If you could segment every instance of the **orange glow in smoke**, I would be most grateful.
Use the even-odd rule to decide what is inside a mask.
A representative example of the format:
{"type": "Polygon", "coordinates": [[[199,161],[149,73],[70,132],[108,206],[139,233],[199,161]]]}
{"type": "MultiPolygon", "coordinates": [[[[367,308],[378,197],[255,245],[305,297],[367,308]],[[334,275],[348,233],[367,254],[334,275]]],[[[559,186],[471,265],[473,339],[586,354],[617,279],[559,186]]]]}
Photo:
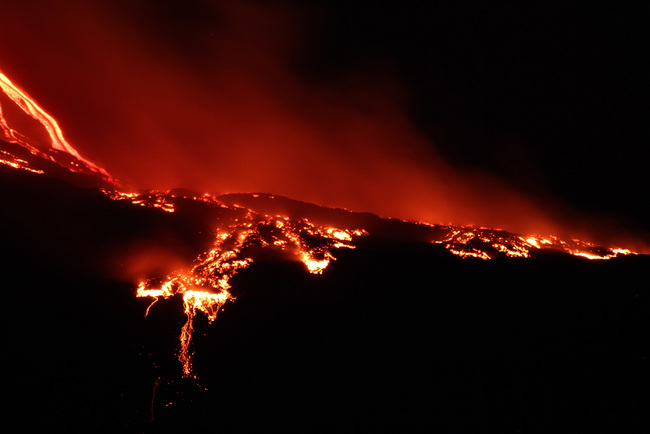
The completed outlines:
{"type": "MultiPolygon", "coordinates": [[[[52,28],[47,8],[25,11],[19,4],[8,6],[7,32],[24,33],[23,43],[42,46],[31,70],[47,70],[69,100],[68,104],[94,108],[87,111],[67,109],[80,120],[69,126],[116,177],[138,188],[166,190],[179,187],[216,194],[261,191],[326,205],[409,220],[505,227],[515,231],[554,233],[557,226],[542,208],[493,177],[477,173],[461,173],[440,158],[429,141],[410,120],[403,106],[406,93],[395,81],[380,72],[369,78],[350,74],[328,82],[303,78],[290,66],[305,57],[299,10],[288,5],[256,4],[249,2],[214,2],[205,13],[220,18],[224,25],[209,29],[210,37],[193,39],[192,52],[203,52],[207,58],[200,68],[185,60],[185,52],[175,50],[175,44],[159,44],[159,33],[148,33],[140,22],[147,10],[109,4],[99,5],[76,4],[69,8],[56,8],[68,25],[65,29],[52,28]],[[20,32],[27,27],[39,32],[20,32]],[[82,77],[69,71],[84,71],[82,77]]],[[[56,139],[55,146],[66,148],[65,141],[56,139]]]]}
{"type": "MultiPolygon", "coordinates": [[[[309,202],[412,221],[505,228],[517,233],[550,235],[560,233],[609,244],[605,231],[591,230],[567,217],[561,205],[550,206],[485,172],[461,170],[445,161],[406,112],[407,91],[378,67],[366,73],[342,72],[327,78],[302,73],[296,66],[309,57],[304,26],[306,13],[293,3],[204,1],[206,24],[184,30],[181,39],[150,22],[152,12],[161,12],[156,7],[134,6],[129,2],[82,3],[64,0],[56,3],[56,15],[65,27],[52,24],[52,5],[33,8],[16,1],[3,7],[3,25],[0,36],[13,42],[0,49],[0,55],[16,63],[11,66],[29,75],[48,70],[48,78],[66,98],[61,104],[67,127],[117,178],[138,188],[165,190],[182,187],[214,194],[258,191],[282,195],[309,202]],[[25,60],[25,52],[40,53],[25,60]]],[[[70,151],[55,122],[46,121],[53,135],[53,146],[70,151]]],[[[36,107],[26,108],[38,115],[36,107]]]]}

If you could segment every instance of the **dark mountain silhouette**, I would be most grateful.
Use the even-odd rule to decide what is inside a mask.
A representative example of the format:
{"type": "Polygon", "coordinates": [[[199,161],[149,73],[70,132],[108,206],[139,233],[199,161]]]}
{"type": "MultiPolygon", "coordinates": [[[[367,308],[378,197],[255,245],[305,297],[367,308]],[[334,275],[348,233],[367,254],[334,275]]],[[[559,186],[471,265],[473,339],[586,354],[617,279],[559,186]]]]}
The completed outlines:
{"type": "Polygon", "coordinates": [[[5,167],[0,169],[2,192],[2,270],[6,303],[11,409],[24,416],[22,425],[96,431],[166,431],[204,428],[238,432],[268,429],[300,430],[505,431],[594,427],[643,426],[648,415],[642,404],[648,392],[647,360],[650,324],[648,318],[647,256],[629,256],[594,262],[552,250],[533,259],[501,257],[491,261],[453,256],[441,245],[423,241],[437,229],[319,206],[260,195],[231,195],[218,200],[319,222],[347,227],[364,226],[373,230],[355,249],[336,250],[334,260],[320,277],[307,272],[302,263],[263,256],[230,280],[236,301],[229,303],[210,327],[202,314],[196,316],[193,366],[198,379],[182,377],[178,360],[178,334],[185,317],[178,297],[155,304],[146,319],[143,315],[149,301],[135,298],[135,282],[124,281],[112,267],[123,253],[140,245],[175,253],[190,261],[211,243],[211,224],[220,217],[235,218],[247,208],[214,208],[202,202],[178,198],[174,214],[109,198],[98,189],[72,185],[61,180],[5,167]]]}

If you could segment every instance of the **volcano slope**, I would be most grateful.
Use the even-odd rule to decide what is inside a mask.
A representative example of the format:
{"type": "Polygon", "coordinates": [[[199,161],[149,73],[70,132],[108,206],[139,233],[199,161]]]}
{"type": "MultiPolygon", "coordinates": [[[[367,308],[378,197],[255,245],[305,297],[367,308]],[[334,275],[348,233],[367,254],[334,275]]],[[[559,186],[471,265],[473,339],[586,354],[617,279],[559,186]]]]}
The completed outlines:
{"type": "MultiPolygon", "coordinates": [[[[109,197],[100,187],[0,166],[2,248],[0,261],[5,301],[7,378],[6,393],[11,410],[25,428],[60,427],[75,431],[181,431],[205,429],[233,432],[269,430],[312,431],[521,431],[598,427],[639,429],[647,424],[649,321],[648,255],[632,255],[596,262],[555,250],[540,250],[531,258],[498,256],[490,261],[454,255],[440,243],[430,243],[433,228],[264,195],[232,195],[221,197],[217,208],[180,191],[173,194],[175,213],[109,197]],[[333,259],[321,275],[309,273],[302,262],[278,250],[255,254],[255,260],[230,279],[230,291],[236,300],[228,302],[212,324],[199,312],[193,321],[192,375],[183,375],[178,359],[180,327],[187,321],[180,296],[158,301],[144,317],[151,300],[135,297],[137,282],[127,271],[134,259],[156,252],[174,252],[175,261],[191,261],[211,246],[218,222],[254,212],[271,215],[283,212],[293,222],[304,218],[341,227],[367,230],[351,247],[332,250],[333,259]]],[[[161,277],[172,269],[164,254],[152,258],[142,270],[161,277]]]]}

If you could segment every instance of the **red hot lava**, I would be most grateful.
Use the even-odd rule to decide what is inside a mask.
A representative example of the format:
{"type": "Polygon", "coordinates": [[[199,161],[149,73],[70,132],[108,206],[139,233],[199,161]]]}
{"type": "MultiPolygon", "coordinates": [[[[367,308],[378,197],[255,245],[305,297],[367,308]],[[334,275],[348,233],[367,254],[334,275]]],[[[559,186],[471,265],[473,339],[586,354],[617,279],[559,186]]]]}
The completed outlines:
{"type": "Polygon", "coordinates": [[[33,8],[21,1],[4,7],[0,37],[13,43],[0,47],[5,70],[29,89],[54,112],[82,153],[110,170],[114,176],[141,187],[166,189],[180,186],[213,193],[265,191],[325,205],[411,220],[499,227],[513,231],[544,234],[569,232],[590,238],[556,219],[553,207],[541,205],[486,173],[459,171],[441,159],[430,142],[409,119],[403,107],[405,92],[381,71],[369,77],[353,74],[328,81],[303,77],[292,67],[302,59],[309,45],[302,39],[304,18],[295,5],[241,2],[196,2],[182,10],[190,19],[176,18],[157,3],[112,2],[101,4],[68,0],[33,8]]]}

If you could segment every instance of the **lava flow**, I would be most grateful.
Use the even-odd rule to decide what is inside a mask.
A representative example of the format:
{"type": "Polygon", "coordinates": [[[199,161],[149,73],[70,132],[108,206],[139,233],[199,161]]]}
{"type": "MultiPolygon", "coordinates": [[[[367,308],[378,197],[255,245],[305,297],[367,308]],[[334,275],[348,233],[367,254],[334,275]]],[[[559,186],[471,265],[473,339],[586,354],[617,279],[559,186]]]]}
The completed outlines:
{"type": "MultiPolygon", "coordinates": [[[[191,343],[195,316],[200,310],[212,324],[225,303],[235,298],[231,293],[231,279],[240,271],[247,268],[263,255],[302,262],[310,274],[322,274],[334,259],[336,249],[354,249],[360,237],[377,236],[387,233],[395,239],[402,235],[393,228],[394,221],[407,227],[410,239],[419,242],[441,245],[452,254],[465,258],[493,259],[498,258],[534,258],[544,251],[558,252],[590,259],[608,259],[634,253],[626,249],[601,247],[574,239],[566,241],[554,236],[519,235],[501,230],[425,223],[411,223],[376,218],[373,228],[365,227],[364,215],[341,210],[346,219],[330,219],[335,224],[313,223],[303,209],[301,214],[292,216],[268,211],[261,205],[240,206],[209,194],[197,195],[192,193],[162,190],[136,191],[123,191],[104,169],[85,159],[65,140],[57,122],[5,76],[0,73],[0,88],[28,116],[38,121],[47,132],[51,142],[48,148],[34,146],[30,137],[14,129],[7,120],[0,104],[0,121],[5,143],[17,145],[21,153],[0,148],[0,163],[37,174],[45,173],[39,168],[38,159],[45,159],[74,172],[79,172],[109,181],[108,186],[100,190],[104,197],[116,201],[127,201],[136,206],[157,209],[165,213],[175,213],[181,200],[215,211],[211,222],[214,237],[210,248],[197,256],[192,265],[167,275],[143,280],[137,285],[136,296],[153,299],[144,313],[147,317],[152,306],[161,298],[182,297],[186,321],[181,330],[179,358],[185,376],[193,376],[191,343]]],[[[255,194],[249,197],[254,201],[261,195],[255,194]]],[[[265,200],[277,200],[272,195],[265,200]]],[[[329,208],[313,206],[321,210],[329,208]]]]}
{"type": "MultiPolygon", "coordinates": [[[[49,136],[51,149],[67,153],[92,172],[99,174],[108,179],[112,179],[107,171],[81,156],[65,139],[61,129],[55,119],[47,113],[31,98],[27,94],[12,83],[4,74],[0,73],[0,89],[27,115],[40,123],[49,136]]],[[[6,140],[20,145],[30,151],[30,153],[44,157],[53,161],[58,162],[54,157],[46,152],[41,151],[30,143],[30,138],[10,127],[2,111],[2,104],[0,104],[0,126],[6,140]]],[[[1,159],[0,163],[37,173],[43,173],[38,169],[31,168],[28,162],[23,159],[13,157],[9,160],[1,159]]],[[[77,163],[77,167],[68,167],[74,171],[83,171],[82,167],[77,163]]],[[[8,157],[12,157],[7,152],[3,152],[8,157]]]]}
{"type": "Polygon", "coordinates": [[[610,259],[615,257],[633,254],[632,250],[620,248],[606,248],[576,239],[565,241],[555,236],[542,237],[535,235],[521,236],[504,231],[485,228],[442,226],[448,228],[449,232],[444,236],[434,239],[432,243],[441,244],[452,253],[463,258],[472,257],[487,260],[496,258],[501,256],[525,258],[535,256],[538,251],[552,251],[561,252],[594,260],[610,259]]]}
{"type": "MultiPolygon", "coordinates": [[[[225,202],[206,194],[198,196],[178,195],[171,192],[149,192],[129,194],[105,190],[104,194],[115,200],[128,200],[137,205],[158,208],[165,212],[174,212],[174,201],[187,199],[229,212],[214,220],[216,235],[211,249],[198,256],[191,268],[174,272],[163,278],[155,278],[139,282],[136,296],[153,298],[145,313],[161,298],[182,297],[186,321],[181,330],[179,358],[185,376],[193,376],[191,344],[194,318],[198,310],[203,312],[211,324],[225,303],[235,299],[230,292],[230,281],[236,273],[248,267],[263,253],[301,261],[309,273],[321,275],[335,257],[334,252],[341,248],[355,249],[358,237],[378,234],[359,227],[347,227],[343,223],[337,227],[314,224],[306,218],[293,218],[265,213],[262,206],[256,210],[225,202]]],[[[494,259],[499,258],[535,258],[542,252],[554,252],[592,259],[608,259],[634,253],[627,249],[601,247],[578,240],[565,241],[555,236],[542,237],[533,235],[523,236],[501,230],[421,223],[412,223],[414,229],[419,232],[418,239],[443,246],[449,252],[462,258],[494,259]]],[[[256,193],[252,198],[260,197],[256,193]]]]}
{"type": "MultiPolygon", "coordinates": [[[[292,220],[286,217],[264,215],[250,210],[246,210],[230,221],[216,221],[218,228],[213,247],[195,260],[195,265],[188,271],[173,273],[163,279],[153,279],[139,283],[136,297],[150,297],[154,299],[147,309],[145,317],[151,307],[160,297],[168,298],[178,294],[183,298],[184,312],[188,318],[181,331],[179,359],[185,376],[192,375],[192,354],[189,347],[192,340],[193,320],[198,310],[203,312],[210,323],[215,320],[219,311],[226,302],[234,299],[230,292],[230,279],[240,270],[248,267],[263,249],[270,249],[277,254],[288,255],[303,262],[309,272],[315,274],[321,274],[334,257],[331,250],[339,248],[354,248],[353,237],[366,234],[364,230],[353,230],[319,227],[306,220],[292,220]]],[[[213,198],[210,202],[215,206],[225,206],[213,198]]],[[[207,197],[203,196],[201,200],[205,201],[207,197]]]]}

